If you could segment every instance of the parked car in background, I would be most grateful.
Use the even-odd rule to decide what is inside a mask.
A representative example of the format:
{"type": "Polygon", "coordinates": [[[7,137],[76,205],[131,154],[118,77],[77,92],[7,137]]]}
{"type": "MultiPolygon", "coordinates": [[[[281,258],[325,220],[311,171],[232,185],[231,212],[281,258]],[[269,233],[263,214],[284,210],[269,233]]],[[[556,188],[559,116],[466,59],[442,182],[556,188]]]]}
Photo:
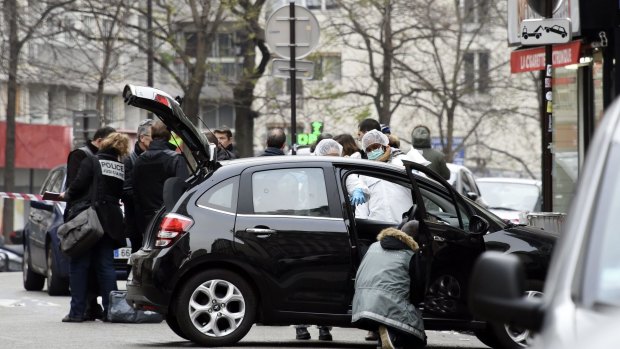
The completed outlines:
{"type": "Polygon", "coordinates": [[[489,177],[477,179],[478,186],[482,195],[488,204],[489,210],[501,218],[514,223],[519,224],[519,220],[520,214],[526,212],[540,212],[542,203],[542,196],[541,181],[531,179],[511,178],[489,177]]]}
{"type": "MultiPolygon", "coordinates": [[[[25,289],[35,291],[42,290],[45,284],[49,295],[69,295],[69,259],[61,251],[57,231],[58,227],[64,222],[63,217],[65,206],[65,202],[41,201],[30,201],[30,213],[24,228],[23,247],[24,252],[22,269],[23,277],[23,284],[25,289]]],[[[61,165],[51,170],[42,185],[41,194],[46,191],[55,192],[63,192],[66,174],[66,165],[61,165]]],[[[125,279],[129,271],[127,262],[132,250],[128,247],[115,250],[115,267],[118,279],[125,279]]]]}
{"type": "Polygon", "coordinates": [[[500,337],[508,338],[516,332],[493,328],[471,315],[466,303],[470,271],[476,258],[485,250],[508,251],[518,256],[527,264],[528,285],[536,292],[545,278],[549,257],[557,236],[537,228],[508,224],[477,204],[456,192],[452,185],[424,166],[407,161],[404,167],[372,161],[339,157],[282,156],[276,161],[263,156],[214,163],[215,155],[203,136],[188,119],[175,99],[159,89],[127,85],[123,95],[128,104],[153,112],[173,131],[183,139],[195,166],[189,179],[168,179],[164,189],[164,204],[147,230],[140,250],[131,255],[132,270],[127,283],[127,301],[138,309],[156,311],[165,315],[168,326],[180,336],[206,347],[232,345],[243,338],[255,322],[270,325],[311,324],[350,327],[352,302],[356,270],[366,250],[383,228],[395,226],[400,222],[383,218],[373,220],[356,217],[346,187],[348,177],[361,175],[373,181],[381,180],[391,188],[391,209],[420,222],[419,241],[424,258],[423,268],[426,282],[417,285],[425,300],[418,305],[423,314],[425,328],[431,330],[473,331],[483,340],[500,337]]]}
{"type": "Polygon", "coordinates": [[[620,308],[620,235],[618,231],[618,214],[620,210],[620,127],[620,99],[609,107],[598,127],[588,151],[560,240],[554,252],[543,295],[529,298],[524,287],[523,266],[514,256],[498,254],[484,254],[477,263],[472,278],[469,302],[475,314],[496,323],[510,322],[524,329],[535,332],[533,347],[544,349],[576,348],[573,344],[580,343],[579,347],[606,348],[619,348],[620,344],[617,333],[620,308]],[[605,341],[599,341],[602,329],[606,329],[605,341]]]}
{"type": "Polygon", "coordinates": [[[487,203],[476,183],[474,175],[467,167],[451,163],[447,163],[448,168],[450,171],[450,179],[447,180],[455,189],[460,194],[474,201],[484,207],[487,207],[487,203]]]}

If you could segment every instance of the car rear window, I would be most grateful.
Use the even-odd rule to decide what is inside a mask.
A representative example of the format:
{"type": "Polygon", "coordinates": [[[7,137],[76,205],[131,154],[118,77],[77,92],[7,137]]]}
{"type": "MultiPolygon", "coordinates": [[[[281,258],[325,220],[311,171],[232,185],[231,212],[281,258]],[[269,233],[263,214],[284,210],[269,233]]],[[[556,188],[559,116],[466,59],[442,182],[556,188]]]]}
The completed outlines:
{"type": "Polygon", "coordinates": [[[197,201],[197,205],[204,208],[209,208],[233,213],[236,211],[238,191],[239,176],[230,178],[219,183],[207,190],[197,201]]]}

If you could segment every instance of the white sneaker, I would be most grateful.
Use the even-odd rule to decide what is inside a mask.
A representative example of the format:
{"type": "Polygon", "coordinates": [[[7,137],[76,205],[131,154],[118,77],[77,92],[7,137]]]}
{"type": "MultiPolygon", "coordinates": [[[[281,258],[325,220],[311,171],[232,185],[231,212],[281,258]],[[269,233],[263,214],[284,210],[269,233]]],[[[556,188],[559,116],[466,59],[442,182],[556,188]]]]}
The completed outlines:
{"type": "Polygon", "coordinates": [[[395,347],[390,336],[388,329],[384,326],[379,326],[379,333],[381,341],[381,348],[384,349],[395,349],[395,347]]]}

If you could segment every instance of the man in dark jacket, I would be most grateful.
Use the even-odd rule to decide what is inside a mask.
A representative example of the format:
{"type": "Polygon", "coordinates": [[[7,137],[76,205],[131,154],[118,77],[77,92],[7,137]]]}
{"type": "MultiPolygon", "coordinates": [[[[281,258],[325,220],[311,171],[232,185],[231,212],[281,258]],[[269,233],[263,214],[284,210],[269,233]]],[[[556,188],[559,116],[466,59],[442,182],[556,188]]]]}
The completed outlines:
{"type": "Polygon", "coordinates": [[[417,151],[421,152],[425,159],[432,163],[427,166],[429,168],[437,173],[447,180],[450,178],[450,171],[447,167],[444,154],[431,148],[431,141],[430,130],[427,126],[419,125],[413,128],[411,135],[412,139],[412,148],[409,152],[417,151]]]}
{"type": "Polygon", "coordinates": [[[234,149],[232,132],[226,125],[214,130],[213,132],[218,142],[213,143],[218,144],[234,157],[230,158],[233,159],[239,158],[239,153],[234,149]]]}
{"type": "Polygon", "coordinates": [[[169,141],[171,137],[171,133],[163,122],[158,120],[153,123],[151,130],[152,141],[148,149],[137,158],[133,168],[133,173],[132,177],[136,218],[136,225],[138,232],[144,235],[149,223],[156,213],[163,206],[163,189],[165,181],[169,178],[175,177],[179,177],[184,180],[190,175],[185,161],[182,156],[169,148],[169,141]]]}
{"type": "Polygon", "coordinates": [[[130,239],[131,243],[132,253],[138,251],[142,245],[142,233],[137,229],[136,224],[135,211],[133,195],[133,182],[132,180],[134,164],[139,156],[148,149],[152,140],[151,131],[152,119],[144,119],[139,125],[137,132],[137,140],[129,156],[124,159],[125,177],[123,188],[123,196],[122,200],[124,205],[125,235],[130,239]]]}
{"type": "Polygon", "coordinates": [[[414,305],[421,301],[411,295],[420,296],[415,290],[423,286],[415,283],[422,283],[423,275],[419,275],[420,267],[415,256],[419,247],[414,238],[417,234],[418,228],[418,222],[414,220],[406,223],[401,230],[390,228],[382,230],[377,239],[368,249],[357,272],[355,282],[355,292],[352,304],[352,323],[361,328],[372,330],[378,327],[381,339],[381,349],[392,349],[402,346],[410,348],[415,347],[424,347],[426,343],[426,335],[424,329],[422,315],[414,305]]]}
{"type": "MultiPolygon", "coordinates": [[[[67,159],[67,167],[65,185],[65,189],[69,188],[76,178],[83,160],[88,157],[94,157],[98,151],[102,142],[107,136],[116,131],[111,127],[108,126],[97,129],[92,140],[86,142],[85,145],[70,152],[67,159]]],[[[88,320],[102,319],[103,315],[103,310],[97,301],[97,291],[99,287],[94,271],[89,272],[88,297],[88,305],[84,318],[88,320]]],[[[69,219],[70,211],[71,213],[75,200],[67,201],[64,213],[64,218],[65,222],[69,219]]]]}
{"type": "Polygon", "coordinates": [[[235,159],[238,157],[220,142],[218,137],[214,133],[206,132],[205,134],[209,143],[216,144],[216,161],[229,160],[235,159]]]}
{"type": "Polygon", "coordinates": [[[286,141],[286,136],[282,128],[274,128],[269,131],[267,141],[267,147],[264,152],[259,156],[273,156],[284,155],[283,151],[286,141]]]}

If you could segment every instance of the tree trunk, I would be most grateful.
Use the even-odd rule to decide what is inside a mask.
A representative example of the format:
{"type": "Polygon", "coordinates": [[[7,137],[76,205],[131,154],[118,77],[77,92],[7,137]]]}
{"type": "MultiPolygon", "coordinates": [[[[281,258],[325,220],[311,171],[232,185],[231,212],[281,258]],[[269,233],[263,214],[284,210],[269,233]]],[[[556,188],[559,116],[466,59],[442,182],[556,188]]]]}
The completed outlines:
{"type": "Polygon", "coordinates": [[[247,86],[239,88],[235,87],[233,91],[234,100],[236,101],[235,108],[236,117],[235,122],[235,133],[236,149],[238,152],[240,157],[249,157],[254,156],[253,142],[254,120],[254,113],[251,109],[251,105],[254,98],[253,92],[254,86],[251,87],[247,86]]]}
{"type": "MultiPolygon", "coordinates": [[[[19,56],[22,44],[18,39],[17,6],[16,0],[6,0],[5,3],[6,18],[9,23],[9,66],[7,88],[6,130],[5,158],[4,179],[4,191],[9,192],[13,192],[15,188],[14,184],[15,180],[15,129],[17,85],[17,77],[19,56]]],[[[13,200],[5,200],[3,211],[3,233],[7,241],[10,233],[13,229],[14,204],[13,200]]]]}
{"type": "Polygon", "coordinates": [[[196,34],[196,60],[192,67],[188,67],[189,78],[187,90],[184,97],[183,104],[183,110],[186,115],[193,124],[198,126],[198,120],[200,112],[200,96],[206,77],[207,64],[206,61],[208,52],[211,48],[211,42],[207,42],[207,34],[199,30],[196,34]]]}
{"type": "Polygon", "coordinates": [[[383,46],[383,57],[384,57],[382,65],[383,75],[383,81],[381,95],[382,100],[381,104],[381,108],[379,111],[379,123],[389,125],[391,118],[391,78],[393,54],[391,18],[391,1],[385,1],[386,7],[385,11],[383,33],[385,40],[383,46]]]}

